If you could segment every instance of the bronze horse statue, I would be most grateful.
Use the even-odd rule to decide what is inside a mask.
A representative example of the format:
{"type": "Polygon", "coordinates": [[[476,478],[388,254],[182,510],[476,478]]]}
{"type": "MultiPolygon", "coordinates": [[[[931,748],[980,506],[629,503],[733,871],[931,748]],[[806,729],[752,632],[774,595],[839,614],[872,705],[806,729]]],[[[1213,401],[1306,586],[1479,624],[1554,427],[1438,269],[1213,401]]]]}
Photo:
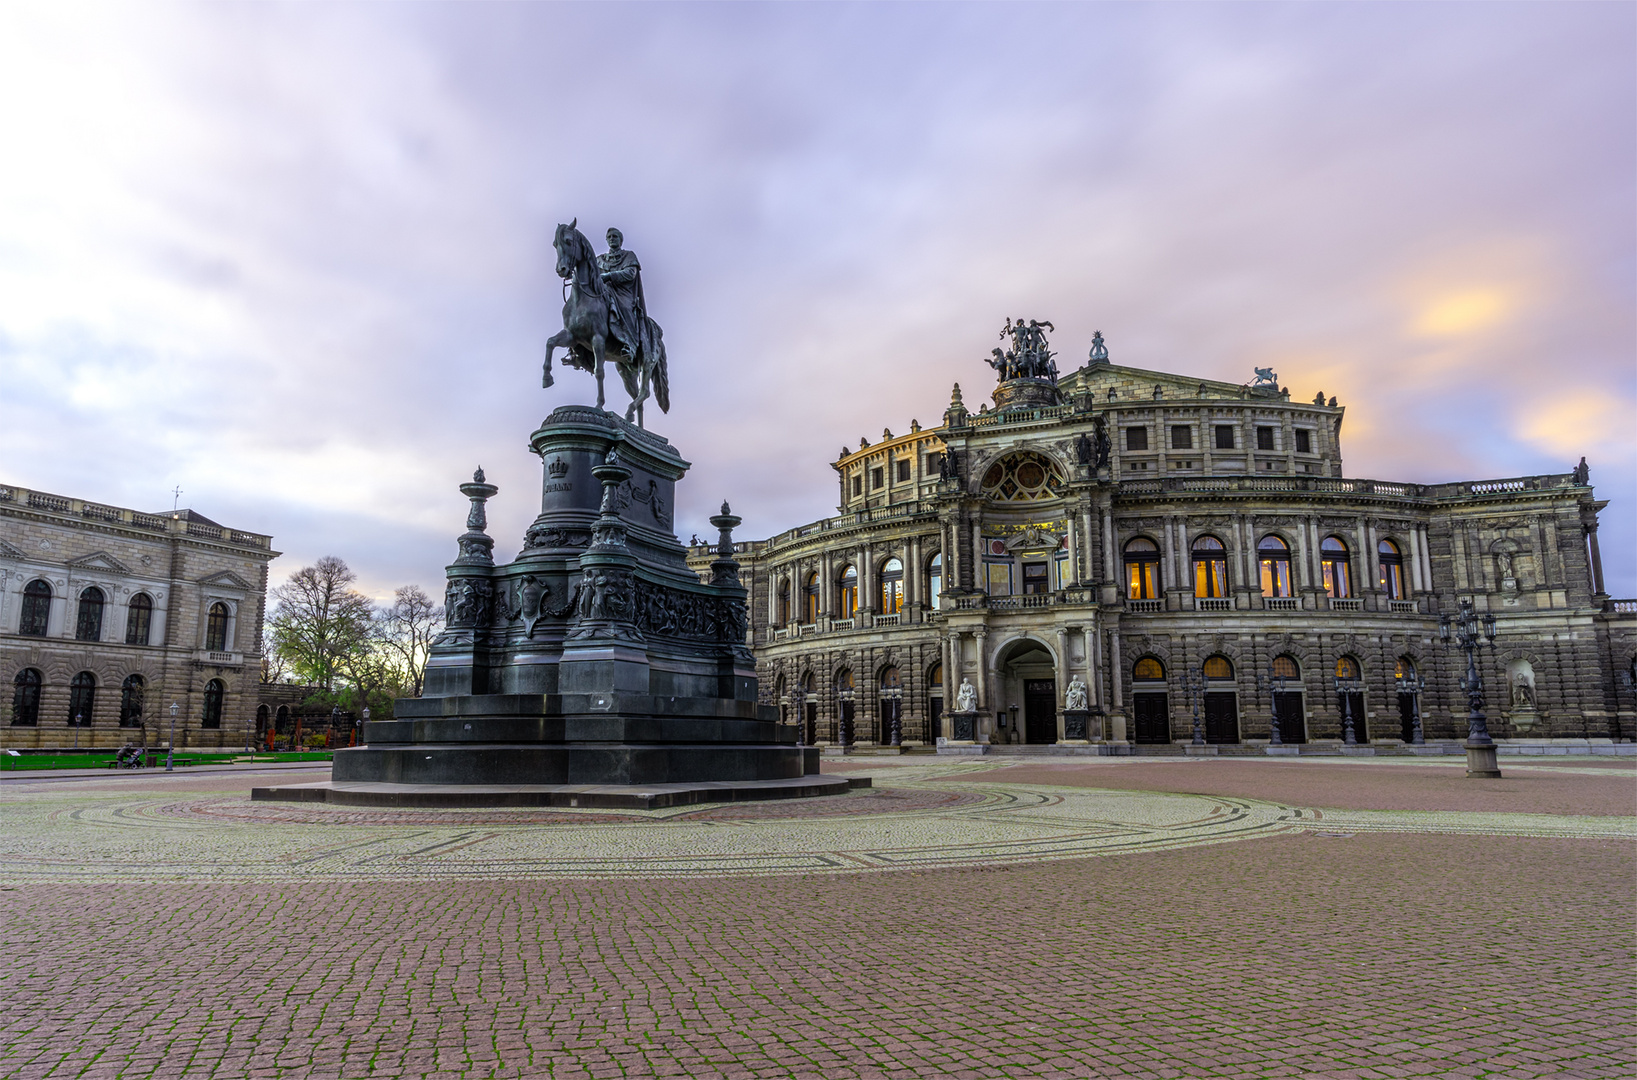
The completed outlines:
{"type": "Polygon", "coordinates": [[[623,343],[611,330],[610,307],[616,302],[602,279],[590,241],[577,229],[577,218],[556,228],[553,245],[557,253],[556,271],[566,282],[562,330],[548,339],[542,385],[549,388],[554,382],[551,365],[553,351],[560,347],[566,349],[565,364],[594,373],[597,384],[597,408],[604,408],[604,360],[613,357],[632,401],[624,417],[642,427],[642,405],[651,393],[663,411],[669,412],[669,391],[665,353],[660,327],[642,311],[637,313],[647,333],[640,335],[652,344],[646,348],[642,342],[623,343]]]}

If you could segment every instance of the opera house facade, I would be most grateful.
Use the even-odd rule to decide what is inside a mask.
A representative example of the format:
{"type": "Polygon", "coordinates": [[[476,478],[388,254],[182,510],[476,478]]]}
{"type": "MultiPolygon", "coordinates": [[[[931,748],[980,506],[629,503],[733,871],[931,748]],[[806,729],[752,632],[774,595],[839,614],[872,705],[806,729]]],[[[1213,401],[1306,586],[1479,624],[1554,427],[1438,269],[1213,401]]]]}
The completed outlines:
{"type": "MultiPolygon", "coordinates": [[[[750,594],[751,637],[763,694],[810,745],[864,749],[935,745],[953,753],[1032,744],[1063,753],[1128,753],[1191,745],[1195,752],[1457,752],[1467,730],[1466,657],[1441,643],[1440,619],[1468,600],[1479,617],[1494,616],[1494,643],[1479,654],[1490,732],[1506,747],[1537,752],[1630,741],[1636,728],[1631,680],[1637,644],[1637,604],[1605,596],[1596,530],[1600,508],[1585,466],[1551,475],[1428,484],[1348,478],[1340,444],[1345,408],[1332,399],[1293,400],[1269,370],[1243,386],[1111,364],[1099,334],[1087,365],[1059,378],[1040,326],[1012,327],[1014,350],[995,350],[998,385],[975,412],[956,384],[941,425],[848,447],[836,461],[839,514],[735,547],[750,594]],[[977,715],[956,732],[951,711],[964,683],[977,715]],[[1090,709],[1065,715],[1065,696],[1085,694],[1090,709]]],[[[701,568],[712,554],[701,546],[690,553],[701,568]]]]}

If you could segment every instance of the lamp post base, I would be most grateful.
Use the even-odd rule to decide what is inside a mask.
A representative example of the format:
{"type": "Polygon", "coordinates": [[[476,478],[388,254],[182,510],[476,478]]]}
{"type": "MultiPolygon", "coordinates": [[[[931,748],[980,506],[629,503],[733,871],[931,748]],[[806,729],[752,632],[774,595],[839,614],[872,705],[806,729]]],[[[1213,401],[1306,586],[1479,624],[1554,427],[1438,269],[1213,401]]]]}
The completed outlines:
{"type": "Polygon", "coordinates": [[[1467,760],[1467,778],[1501,778],[1502,774],[1498,765],[1497,748],[1494,743],[1481,744],[1468,741],[1465,745],[1467,760]]]}

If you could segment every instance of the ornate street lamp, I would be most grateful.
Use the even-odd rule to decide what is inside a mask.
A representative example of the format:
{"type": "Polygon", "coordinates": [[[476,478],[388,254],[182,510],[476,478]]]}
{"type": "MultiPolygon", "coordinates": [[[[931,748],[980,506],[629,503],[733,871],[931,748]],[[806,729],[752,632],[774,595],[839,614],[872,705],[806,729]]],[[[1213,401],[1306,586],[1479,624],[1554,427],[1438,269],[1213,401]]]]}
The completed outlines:
{"type": "Polygon", "coordinates": [[[1497,778],[1501,776],[1498,764],[1496,747],[1488,731],[1484,709],[1483,686],[1476,662],[1476,653],[1485,643],[1493,649],[1496,635],[1495,617],[1490,612],[1478,618],[1470,598],[1462,598],[1458,613],[1453,619],[1447,614],[1440,615],[1439,627],[1440,639],[1445,646],[1456,645],[1466,653],[1467,670],[1459,685],[1468,697],[1469,712],[1468,717],[1469,731],[1465,746],[1468,760],[1467,777],[1497,778]]]}
{"type": "Polygon", "coordinates": [[[882,695],[884,700],[889,703],[890,721],[889,746],[901,746],[902,742],[901,709],[902,686],[883,688],[882,695]]]}
{"type": "Polygon", "coordinates": [[[79,729],[83,722],[83,714],[77,713],[74,719],[75,736],[74,749],[77,753],[78,746],[79,729]]]}
{"type": "Polygon", "coordinates": [[[841,690],[838,695],[840,704],[837,721],[837,734],[838,742],[844,747],[851,747],[853,739],[852,721],[848,718],[849,708],[853,701],[854,691],[850,686],[841,690]]]}
{"type": "Polygon", "coordinates": [[[178,703],[174,701],[169,708],[171,719],[170,738],[167,745],[166,763],[165,767],[166,771],[173,771],[173,758],[175,738],[176,721],[180,708],[178,703]]]}
{"type": "Polygon", "coordinates": [[[1357,745],[1354,721],[1351,706],[1351,697],[1361,692],[1363,687],[1363,681],[1361,677],[1342,676],[1338,674],[1333,677],[1335,689],[1342,702],[1344,742],[1348,746],[1357,745]]]}
{"type": "Polygon", "coordinates": [[[1412,745],[1424,745],[1423,729],[1419,705],[1419,696],[1426,687],[1418,672],[1413,670],[1407,674],[1401,669],[1395,674],[1395,683],[1398,694],[1409,695],[1411,703],[1412,725],[1412,745]]]}
{"type": "Polygon", "coordinates": [[[1191,706],[1193,724],[1192,745],[1199,746],[1205,745],[1200,706],[1200,701],[1204,688],[1204,681],[1198,667],[1183,672],[1180,678],[1181,687],[1191,706]]]}

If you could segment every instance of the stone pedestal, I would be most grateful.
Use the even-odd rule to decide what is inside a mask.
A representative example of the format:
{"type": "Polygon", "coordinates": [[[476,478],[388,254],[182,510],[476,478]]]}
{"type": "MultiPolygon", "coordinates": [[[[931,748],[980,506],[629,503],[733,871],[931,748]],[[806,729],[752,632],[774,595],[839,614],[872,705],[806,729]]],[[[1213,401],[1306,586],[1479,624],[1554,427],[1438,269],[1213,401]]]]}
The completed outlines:
{"type": "Polygon", "coordinates": [[[754,663],[746,644],[746,597],[732,555],[731,528],[739,523],[726,508],[711,521],[722,531],[710,582],[703,582],[685,564],[685,551],[671,531],[675,486],[688,467],[666,440],[600,409],[569,405],[555,410],[530,440],[544,467],[541,513],[528,528],[521,553],[510,565],[494,566],[481,503],[497,493],[479,477],[461,489],[474,501],[457,563],[449,567],[448,626],[432,647],[423,698],[399,700],[392,719],[365,724],[362,746],[335,752],[332,787],[366,786],[386,800],[393,785],[439,788],[437,805],[504,805],[499,787],[706,785],[722,798],[759,797],[754,791],[813,794],[846,789],[828,785],[767,786],[817,774],[819,753],[795,746],[796,729],[779,724],[776,707],[759,705],[754,663]]]}
{"type": "Polygon", "coordinates": [[[1502,774],[1498,765],[1496,745],[1492,742],[1483,743],[1468,741],[1465,745],[1467,761],[1467,777],[1472,778],[1501,778],[1502,774]]]}
{"type": "Polygon", "coordinates": [[[977,712],[954,712],[950,714],[951,734],[950,742],[957,743],[974,743],[977,739],[977,712]]]}

